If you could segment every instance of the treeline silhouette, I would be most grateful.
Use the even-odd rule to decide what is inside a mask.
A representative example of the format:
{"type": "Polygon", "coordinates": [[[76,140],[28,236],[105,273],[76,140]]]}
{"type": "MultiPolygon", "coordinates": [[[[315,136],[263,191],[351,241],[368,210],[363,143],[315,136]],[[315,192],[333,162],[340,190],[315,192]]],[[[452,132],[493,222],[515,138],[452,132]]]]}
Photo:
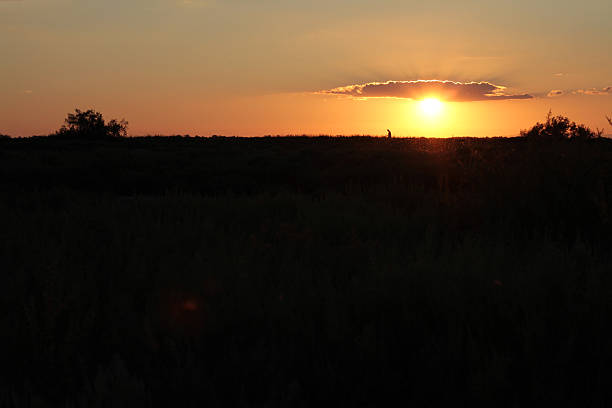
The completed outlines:
{"type": "Polygon", "coordinates": [[[104,119],[102,114],[91,109],[84,111],[76,108],[74,113],[69,113],[66,118],[63,126],[58,131],[53,134],[49,135],[50,137],[61,138],[76,138],[92,140],[93,139],[104,139],[122,137],[127,136],[128,121],[122,120],[120,121],[113,119],[107,123],[104,119]]]}
{"type": "Polygon", "coordinates": [[[610,398],[612,286],[611,264],[612,142],[605,138],[548,138],[480,139],[292,138],[73,138],[8,139],[0,144],[0,213],[2,217],[0,256],[0,373],[0,406],[247,406],[378,406],[396,403],[418,406],[529,406],[537,404],[604,406],[610,398]]]}
{"type": "MultiPolygon", "coordinates": [[[[598,129],[594,131],[585,125],[581,124],[577,124],[566,117],[561,115],[554,116],[550,110],[544,123],[537,122],[531,129],[521,131],[520,136],[535,140],[549,141],[570,139],[571,140],[584,140],[602,137],[604,130],[598,129]]],[[[610,118],[606,117],[610,123],[612,125],[610,118]]]]}

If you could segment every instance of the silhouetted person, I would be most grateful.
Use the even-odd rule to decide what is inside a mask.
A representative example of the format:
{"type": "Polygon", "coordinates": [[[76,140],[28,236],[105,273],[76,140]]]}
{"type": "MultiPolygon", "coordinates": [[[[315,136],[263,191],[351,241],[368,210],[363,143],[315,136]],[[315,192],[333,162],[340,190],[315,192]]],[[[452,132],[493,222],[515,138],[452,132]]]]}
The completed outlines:
{"type": "Polygon", "coordinates": [[[391,131],[388,129],[387,130],[388,136],[386,137],[391,138],[392,136],[391,131]]]}

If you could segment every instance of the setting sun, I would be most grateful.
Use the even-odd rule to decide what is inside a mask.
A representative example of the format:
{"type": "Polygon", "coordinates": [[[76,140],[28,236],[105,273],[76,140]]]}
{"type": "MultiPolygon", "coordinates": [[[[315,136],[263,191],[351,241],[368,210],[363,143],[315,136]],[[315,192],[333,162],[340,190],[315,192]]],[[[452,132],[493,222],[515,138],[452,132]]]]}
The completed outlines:
{"type": "Polygon", "coordinates": [[[432,117],[438,116],[441,112],[443,108],[443,105],[441,101],[435,98],[427,98],[419,102],[420,108],[423,113],[427,116],[432,117]]]}

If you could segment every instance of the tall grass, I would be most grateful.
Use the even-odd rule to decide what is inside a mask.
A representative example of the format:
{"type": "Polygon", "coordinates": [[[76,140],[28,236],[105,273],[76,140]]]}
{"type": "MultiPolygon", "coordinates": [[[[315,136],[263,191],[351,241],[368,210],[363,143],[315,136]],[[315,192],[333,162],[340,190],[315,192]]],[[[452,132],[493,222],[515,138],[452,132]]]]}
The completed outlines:
{"type": "Polygon", "coordinates": [[[612,351],[609,326],[611,307],[609,188],[611,146],[607,142],[536,144],[518,140],[405,140],[298,138],[245,140],[134,140],[92,145],[35,141],[0,144],[2,183],[0,245],[0,329],[0,404],[8,406],[308,406],[377,406],[398,401],[411,405],[516,406],[543,404],[598,406],[608,401],[612,351]]]}

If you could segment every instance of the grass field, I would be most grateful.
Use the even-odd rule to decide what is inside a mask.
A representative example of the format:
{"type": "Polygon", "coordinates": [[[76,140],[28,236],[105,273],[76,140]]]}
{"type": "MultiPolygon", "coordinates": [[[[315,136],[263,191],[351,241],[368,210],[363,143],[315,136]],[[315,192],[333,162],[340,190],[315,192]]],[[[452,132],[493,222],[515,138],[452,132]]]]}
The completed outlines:
{"type": "Polygon", "coordinates": [[[519,139],[293,138],[144,138],[90,142],[44,139],[0,140],[0,406],[31,407],[200,406],[281,407],[319,406],[362,407],[394,405],[417,406],[608,406],[612,396],[612,231],[612,142],[605,139],[540,143],[519,139]]]}

